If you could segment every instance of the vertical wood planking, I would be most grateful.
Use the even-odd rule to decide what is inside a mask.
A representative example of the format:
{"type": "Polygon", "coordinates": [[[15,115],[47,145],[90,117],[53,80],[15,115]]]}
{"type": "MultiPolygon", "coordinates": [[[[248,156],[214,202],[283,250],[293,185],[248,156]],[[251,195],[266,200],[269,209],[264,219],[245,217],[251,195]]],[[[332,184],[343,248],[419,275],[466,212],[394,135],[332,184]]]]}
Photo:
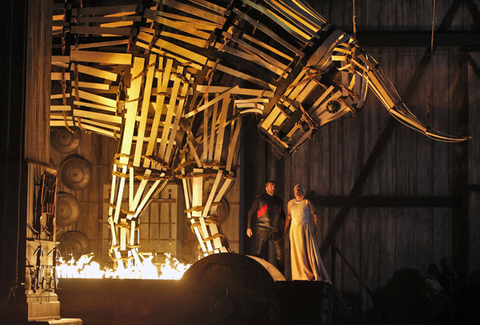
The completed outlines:
{"type": "Polygon", "coordinates": [[[46,0],[30,2],[28,8],[28,16],[27,39],[26,43],[27,49],[25,85],[25,143],[24,155],[26,159],[36,162],[46,164],[50,164],[49,154],[50,143],[44,139],[49,139],[50,107],[51,50],[52,46],[51,33],[52,24],[51,19],[53,11],[53,2],[46,0]]]}

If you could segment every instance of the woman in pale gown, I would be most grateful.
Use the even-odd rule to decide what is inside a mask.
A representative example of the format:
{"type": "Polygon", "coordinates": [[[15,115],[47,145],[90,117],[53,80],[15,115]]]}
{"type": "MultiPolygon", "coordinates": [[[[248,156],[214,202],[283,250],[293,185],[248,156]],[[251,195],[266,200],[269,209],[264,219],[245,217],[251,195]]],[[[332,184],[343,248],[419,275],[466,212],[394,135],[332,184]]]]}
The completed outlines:
{"type": "Polygon", "coordinates": [[[290,252],[291,274],[292,280],[321,281],[326,281],[331,282],[329,277],[323,264],[315,238],[318,233],[317,222],[317,217],[315,208],[311,202],[305,198],[306,189],[302,186],[298,184],[294,188],[295,198],[289,201],[287,205],[287,214],[284,235],[289,231],[290,243],[290,252]],[[314,227],[313,232],[310,221],[310,216],[313,216],[314,227]]]}

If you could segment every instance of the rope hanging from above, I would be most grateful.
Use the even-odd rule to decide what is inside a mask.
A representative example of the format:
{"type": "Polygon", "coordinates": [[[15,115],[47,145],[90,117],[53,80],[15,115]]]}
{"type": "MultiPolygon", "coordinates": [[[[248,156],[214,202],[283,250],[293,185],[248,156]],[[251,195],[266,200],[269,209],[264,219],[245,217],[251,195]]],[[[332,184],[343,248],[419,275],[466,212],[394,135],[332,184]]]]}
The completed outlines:
{"type": "Polygon", "coordinates": [[[435,16],[436,0],[433,0],[432,7],[432,22],[431,33],[430,52],[431,56],[430,69],[430,79],[429,90],[427,95],[426,112],[426,123],[427,127],[431,127],[430,126],[431,101],[433,101],[433,95],[432,95],[434,80],[434,68],[435,64],[434,55],[434,40],[435,20],[435,16]]]}

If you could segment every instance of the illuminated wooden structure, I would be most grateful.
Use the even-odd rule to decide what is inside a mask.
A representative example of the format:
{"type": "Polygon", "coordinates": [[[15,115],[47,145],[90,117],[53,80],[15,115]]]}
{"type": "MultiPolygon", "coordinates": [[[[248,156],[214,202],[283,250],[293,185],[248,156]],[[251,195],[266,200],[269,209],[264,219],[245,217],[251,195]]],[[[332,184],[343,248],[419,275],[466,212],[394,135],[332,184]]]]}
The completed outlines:
{"type": "Polygon", "coordinates": [[[162,190],[168,180],[176,177],[181,180],[185,196],[187,217],[205,255],[230,251],[228,243],[211,212],[218,204],[235,179],[242,114],[260,114],[262,118],[258,127],[280,152],[293,154],[322,126],[347,114],[356,114],[361,109],[368,89],[372,90],[392,116],[413,129],[439,141],[463,141],[465,137],[453,137],[431,130],[410,112],[376,61],[361,49],[353,36],[335,28],[305,3],[294,0],[268,0],[256,2],[244,0],[210,2],[203,0],[178,1],[166,0],[153,7],[131,6],[80,8],[67,4],[55,19],[63,21],[63,28],[55,30],[62,39],[62,55],[52,56],[52,80],[61,85],[58,92],[52,92],[51,126],[77,126],[82,130],[117,138],[119,145],[113,167],[109,214],[112,241],[109,255],[120,264],[138,261],[140,215],[155,194],[162,190]],[[128,209],[122,208],[122,197],[128,192],[128,209]],[[135,180],[140,180],[140,186],[134,187],[135,180]]]}

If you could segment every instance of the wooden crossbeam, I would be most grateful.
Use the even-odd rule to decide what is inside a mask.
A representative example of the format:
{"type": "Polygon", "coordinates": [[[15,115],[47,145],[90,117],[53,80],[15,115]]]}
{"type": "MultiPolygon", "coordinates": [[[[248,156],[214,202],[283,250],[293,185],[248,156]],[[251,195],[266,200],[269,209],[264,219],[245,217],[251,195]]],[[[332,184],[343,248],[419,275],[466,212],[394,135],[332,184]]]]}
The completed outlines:
{"type": "Polygon", "coordinates": [[[92,108],[96,109],[113,113],[116,113],[116,108],[114,107],[107,106],[91,103],[90,102],[74,101],[74,105],[92,108]]]}
{"type": "Polygon", "coordinates": [[[121,148],[120,153],[123,155],[120,158],[120,164],[127,164],[129,159],[127,158],[131,153],[133,137],[135,126],[137,111],[138,103],[137,99],[139,98],[141,84],[142,82],[142,77],[138,77],[143,70],[144,62],[144,58],[135,57],[133,66],[132,71],[132,76],[137,78],[132,81],[130,87],[127,91],[128,96],[128,100],[125,105],[126,112],[125,117],[124,128],[122,133],[121,148]]]}
{"type": "MultiPolygon", "coordinates": [[[[179,92],[182,79],[177,77],[174,82],[173,88],[172,92],[168,106],[167,113],[165,120],[165,125],[162,131],[161,141],[160,146],[158,151],[158,155],[161,160],[165,160],[166,156],[166,150],[167,144],[169,137],[170,129],[172,125],[173,114],[175,111],[178,93],[179,92]]],[[[183,67],[179,66],[177,69],[176,73],[182,74],[183,70],[183,67]]],[[[174,132],[174,130],[171,131],[174,132]]]]}
{"type": "Polygon", "coordinates": [[[230,103],[230,97],[223,99],[219,117],[219,127],[215,143],[215,147],[214,162],[219,163],[220,163],[222,155],[224,139],[225,134],[225,130],[227,115],[230,103]]]}
{"type": "Polygon", "coordinates": [[[139,126],[137,132],[137,138],[134,157],[133,166],[139,167],[142,154],[144,149],[143,147],[145,131],[147,126],[147,118],[149,110],[150,102],[150,98],[151,94],[157,56],[153,54],[150,54],[149,59],[146,80],[144,84],[144,91],[142,104],[141,109],[140,121],[139,126]]]}
{"type": "MultiPolygon", "coordinates": [[[[174,121],[168,142],[165,158],[165,162],[170,162],[172,155],[172,149],[174,144],[174,140],[176,136],[180,121],[182,117],[184,110],[184,105],[186,100],[188,89],[189,91],[190,86],[188,83],[184,83],[180,93],[180,98],[177,105],[176,104],[176,109],[174,121]]],[[[189,80],[191,76],[188,72],[186,75],[186,79],[189,80]]]]}
{"type": "Polygon", "coordinates": [[[132,55],[127,53],[102,52],[96,51],[91,51],[73,50],[70,54],[71,61],[88,62],[94,63],[126,65],[131,65],[132,55]]]}
{"type": "Polygon", "coordinates": [[[314,34],[308,34],[301,30],[296,26],[279,16],[275,14],[271,11],[260,5],[252,2],[249,0],[242,0],[242,2],[262,13],[264,15],[269,18],[279,26],[281,27],[290,34],[299,40],[300,42],[307,43],[309,42],[313,35],[314,34]]]}
{"type": "MultiPolygon", "coordinates": [[[[144,192],[146,187],[148,183],[148,178],[151,174],[151,170],[150,169],[146,169],[144,174],[144,178],[142,179],[133,199],[129,207],[129,211],[134,213],[136,216],[136,212],[138,204],[139,204],[144,192]]],[[[127,219],[131,220],[134,215],[133,214],[129,214],[128,216],[127,214],[127,219]]],[[[132,167],[131,170],[130,174],[135,171],[132,167]]],[[[130,183],[133,184],[133,182],[130,183]]]]}
{"type": "Polygon", "coordinates": [[[79,117],[83,117],[95,120],[112,123],[118,124],[122,124],[122,118],[119,116],[115,116],[107,114],[93,112],[76,109],[74,109],[73,112],[74,116],[79,117]]]}
{"type": "Polygon", "coordinates": [[[106,27],[84,26],[72,26],[71,29],[72,34],[80,34],[97,35],[108,36],[112,35],[119,36],[129,36],[131,33],[131,28],[118,28],[106,27]]]}
{"type": "Polygon", "coordinates": [[[118,76],[118,74],[100,69],[83,65],[80,64],[76,64],[77,68],[77,71],[80,73],[86,74],[103,79],[107,80],[116,81],[118,76]]]}
{"type": "Polygon", "coordinates": [[[88,100],[102,105],[116,108],[116,100],[112,99],[92,93],[77,89],[78,88],[72,88],[72,96],[77,97],[88,100]]]}
{"type": "MultiPolygon", "coordinates": [[[[161,59],[159,63],[159,68],[161,72],[157,76],[157,84],[159,84],[159,90],[156,96],[156,104],[154,117],[150,134],[150,139],[147,146],[146,152],[146,156],[152,156],[156,142],[159,127],[160,119],[162,115],[164,107],[165,96],[170,78],[170,74],[172,69],[173,61],[172,59],[167,59],[164,67],[163,63],[163,59],[161,59]]],[[[149,162],[145,161],[144,163],[144,167],[148,167],[149,162]]],[[[165,124],[164,127],[165,130],[165,124]]]]}
{"type": "Polygon", "coordinates": [[[198,113],[218,102],[227,98],[239,88],[239,86],[238,85],[231,88],[224,92],[219,96],[212,100],[189,112],[185,114],[184,118],[189,118],[198,113]]]}
{"type": "Polygon", "coordinates": [[[262,31],[269,36],[274,40],[285,47],[287,49],[296,54],[297,56],[302,57],[304,56],[304,53],[299,49],[293,45],[287,42],[281,37],[274,32],[269,28],[262,24],[256,21],[252,18],[247,15],[236,8],[233,8],[233,12],[240,17],[255,27],[262,31]]]}
{"type": "Polygon", "coordinates": [[[163,0],[163,4],[169,7],[177,9],[191,15],[193,15],[209,21],[217,23],[223,25],[226,19],[223,16],[223,14],[215,14],[201,9],[197,7],[190,6],[183,3],[180,3],[174,0],[163,0]]]}

